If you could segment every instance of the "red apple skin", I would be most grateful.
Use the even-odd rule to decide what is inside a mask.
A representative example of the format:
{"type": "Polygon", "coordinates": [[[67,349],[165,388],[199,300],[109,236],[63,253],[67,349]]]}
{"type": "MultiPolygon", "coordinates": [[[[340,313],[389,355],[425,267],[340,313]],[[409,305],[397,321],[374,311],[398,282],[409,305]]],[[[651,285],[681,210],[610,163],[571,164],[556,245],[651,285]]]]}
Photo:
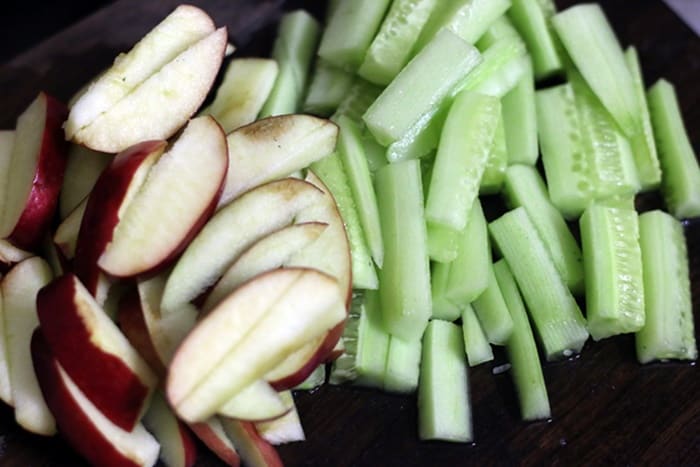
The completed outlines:
{"type": "Polygon", "coordinates": [[[99,258],[112,238],[114,230],[119,221],[119,212],[136,173],[145,164],[151,164],[165,149],[167,142],[163,140],[153,140],[137,144],[118,154],[97,180],[89,197],[82,223],[79,232],[74,263],[74,271],[92,295],[96,295],[102,273],[97,264],[99,258]]]}
{"type": "Polygon", "coordinates": [[[272,467],[283,467],[283,463],[276,449],[259,434],[253,422],[248,422],[230,419],[223,422],[227,425],[226,431],[233,443],[237,446],[243,457],[243,463],[249,465],[272,467]]]}
{"type": "Polygon", "coordinates": [[[117,357],[103,351],[91,342],[92,333],[75,309],[76,285],[78,281],[74,274],[69,273],[60,277],[41,290],[37,297],[37,311],[42,332],[53,353],[71,378],[81,390],[104,415],[116,425],[129,432],[139,421],[145,402],[150,395],[151,388],[144,384],[138,376],[117,357]]]}
{"type": "Polygon", "coordinates": [[[136,463],[122,455],[94,426],[92,422],[72,397],[61,376],[57,360],[53,355],[41,331],[37,329],[32,336],[31,345],[32,360],[39,384],[48,407],[56,419],[61,434],[73,448],[93,465],[104,467],[126,467],[130,466],[139,467],[136,463]]]}
{"type": "Polygon", "coordinates": [[[64,104],[46,93],[40,93],[39,98],[46,99],[46,116],[37,166],[32,186],[28,199],[17,223],[8,238],[12,243],[21,248],[31,250],[39,246],[50,225],[57,206],[67,160],[68,144],[64,137],[62,126],[68,115],[68,109],[64,104]]]}
{"type": "Polygon", "coordinates": [[[197,460],[197,448],[192,434],[185,424],[181,421],[177,419],[178,426],[178,430],[184,452],[184,460],[183,467],[193,467],[197,460]]]}
{"type": "Polygon", "coordinates": [[[229,447],[230,439],[222,440],[218,434],[205,422],[200,422],[196,423],[192,423],[188,425],[194,434],[221,460],[227,465],[233,467],[239,467],[241,463],[241,460],[237,452],[229,447]]]}
{"type": "Polygon", "coordinates": [[[122,298],[119,303],[118,316],[117,320],[121,330],[133,346],[160,378],[164,378],[167,372],[167,368],[160,358],[156,350],[144,319],[139,295],[137,288],[131,288],[122,298]]]}

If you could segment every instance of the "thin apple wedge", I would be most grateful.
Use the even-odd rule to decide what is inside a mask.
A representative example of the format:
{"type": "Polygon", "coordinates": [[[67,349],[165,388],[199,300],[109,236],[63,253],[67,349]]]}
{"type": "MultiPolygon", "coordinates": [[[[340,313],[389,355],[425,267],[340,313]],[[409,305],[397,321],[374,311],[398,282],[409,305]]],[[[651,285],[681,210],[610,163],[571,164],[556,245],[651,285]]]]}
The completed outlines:
{"type": "Polygon", "coordinates": [[[149,172],[148,177],[130,203],[116,225],[110,242],[106,246],[98,261],[99,268],[111,275],[118,277],[131,277],[161,268],[182,251],[188,243],[199,231],[215,208],[227,172],[228,158],[226,140],[223,131],[213,118],[206,116],[191,120],[177,140],[158,160],[149,172]]]}
{"type": "Polygon", "coordinates": [[[285,268],[265,273],[248,282],[230,295],[200,321],[179,347],[170,365],[166,386],[168,399],[178,415],[188,421],[204,420],[213,414],[235,395],[276,366],[289,354],[317,336],[324,334],[345,319],[345,302],[336,280],[322,272],[301,268],[285,268]]]}
{"type": "MultiPolygon", "coordinates": [[[[2,287],[0,287],[0,400],[1,400],[10,406],[14,406],[12,395],[7,343],[7,338],[5,330],[5,317],[2,293],[2,287]]],[[[2,282],[2,277],[0,274],[0,285],[2,282]]]]}
{"type": "Polygon", "coordinates": [[[222,424],[226,433],[236,446],[244,465],[251,467],[282,467],[283,463],[276,450],[272,445],[259,434],[255,426],[252,422],[246,422],[224,417],[222,417],[222,424]]]}
{"type": "Polygon", "coordinates": [[[0,273],[4,270],[9,270],[13,265],[33,256],[33,253],[19,248],[15,246],[10,242],[6,240],[0,239],[0,273]]]}
{"type": "Polygon", "coordinates": [[[160,377],[164,377],[167,372],[166,366],[159,356],[146,323],[146,319],[143,312],[138,290],[135,287],[126,292],[119,303],[117,315],[117,322],[121,331],[135,349],[143,358],[152,370],[160,377]]]}
{"type": "Polygon", "coordinates": [[[0,219],[1,219],[4,208],[5,201],[7,196],[6,189],[8,183],[11,160],[15,137],[15,130],[2,130],[0,133],[0,219]]]}
{"type": "MultiPolygon", "coordinates": [[[[215,80],[223,59],[227,43],[227,28],[220,28],[193,44],[137,86],[116,103],[98,115],[86,125],[78,129],[70,140],[98,151],[114,153],[121,151],[141,141],[156,139],[167,139],[176,133],[198,109],[206,97],[215,80]]],[[[90,97],[91,92],[89,89],[76,104],[90,97]]]]}
{"type": "Polygon", "coordinates": [[[2,291],[4,322],[7,354],[9,365],[9,379],[15,410],[15,418],[19,425],[31,432],[43,435],[51,435],[55,433],[55,421],[44,400],[31,363],[30,348],[30,341],[32,333],[39,323],[37,316],[36,297],[39,290],[52,280],[52,272],[49,265],[40,257],[32,257],[17,264],[3,279],[1,286],[2,291]]]}
{"type": "Polygon", "coordinates": [[[292,406],[288,399],[282,398],[279,393],[266,382],[262,380],[257,380],[252,383],[236,394],[226,402],[218,409],[218,413],[223,416],[254,422],[276,419],[284,415],[290,411],[292,406]]]}
{"type": "Polygon", "coordinates": [[[287,176],[332,153],[335,147],[339,128],[331,121],[307,115],[284,115],[262,119],[237,129],[228,135],[229,158],[231,162],[224,189],[220,202],[221,207],[244,192],[266,182],[287,176]]]}
{"type": "Polygon", "coordinates": [[[221,460],[227,465],[233,467],[239,467],[241,462],[239,455],[224,429],[219,417],[213,417],[203,422],[192,423],[188,425],[198,438],[221,460]]]}
{"type": "Polygon", "coordinates": [[[77,245],[80,228],[87,205],[87,198],[86,198],[76,206],[64,219],[58,227],[53,237],[53,242],[59,250],[64,260],[70,261],[74,258],[77,245]]]}
{"type": "Polygon", "coordinates": [[[15,245],[21,248],[30,249],[39,245],[48,228],[57,205],[67,158],[67,144],[64,140],[61,127],[67,113],[66,106],[45,93],[40,93],[18,119],[9,164],[6,175],[8,181],[0,187],[0,198],[4,198],[0,215],[0,238],[7,238],[15,245]]]}
{"type": "Polygon", "coordinates": [[[53,355],[40,330],[38,328],[31,337],[31,357],[30,361],[37,376],[41,390],[51,411],[54,415],[61,434],[75,450],[93,465],[119,467],[131,466],[135,467],[152,466],[158,461],[159,444],[145,429],[139,422],[132,430],[126,431],[111,422],[101,412],[77,386],[71,379],[53,355]]]}
{"type": "Polygon", "coordinates": [[[178,420],[159,391],[155,391],[149,407],[143,418],[143,425],[153,435],[160,445],[159,457],[167,467],[191,467],[196,463],[197,457],[196,445],[192,436],[185,424],[178,420]]]}
{"type": "Polygon", "coordinates": [[[80,145],[71,144],[68,151],[66,168],[64,174],[63,183],[59,198],[59,211],[61,219],[65,219],[90,193],[103,170],[109,165],[114,157],[114,154],[103,153],[95,151],[80,145]]]}
{"type": "Polygon", "coordinates": [[[148,401],[158,381],[156,376],[143,359],[76,277],[69,273],[57,279],[41,290],[36,301],[42,333],[55,356],[78,387],[111,422],[125,430],[131,430],[140,419],[147,406],[148,401]]]}
{"type": "Polygon", "coordinates": [[[243,251],[268,234],[292,223],[301,210],[321,200],[323,192],[314,185],[298,179],[289,178],[262,185],[249,191],[216,213],[207,223],[186,249],[176,264],[167,281],[161,305],[161,312],[165,314],[170,313],[187,304],[198,297],[217,281],[243,251]]]}
{"type": "Polygon", "coordinates": [[[271,444],[276,445],[284,444],[292,442],[305,441],[305,434],[291,391],[281,391],[280,397],[289,401],[292,406],[291,410],[283,416],[274,420],[255,423],[255,427],[260,436],[271,444]]]}

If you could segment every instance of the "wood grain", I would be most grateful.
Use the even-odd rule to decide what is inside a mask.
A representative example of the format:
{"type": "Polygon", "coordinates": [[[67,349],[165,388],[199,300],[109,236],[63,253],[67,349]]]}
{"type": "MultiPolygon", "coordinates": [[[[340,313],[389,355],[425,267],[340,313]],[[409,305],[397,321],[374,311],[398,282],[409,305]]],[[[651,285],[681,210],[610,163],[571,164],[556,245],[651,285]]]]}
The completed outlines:
{"type": "MultiPolygon", "coordinates": [[[[417,441],[415,397],[399,397],[362,389],[330,387],[298,395],[298,403],[309,441],[281,447],[281,455],[288,466],[505,465],[698,464],[700,460],[700,377],[697,366],[675,363],[640,366],[636,362],[632,337],[624,336],[597,343],[588,342],[580,358],[545,365],[545,375],[554,417],[550,422],[521,423],[515,394],[508,374],[492,375],[492,368],[506,361],[500,353],[494,363],[471,370],[470,377],[476,443],[467,445],[417,441]]],[[[0,67],[0,103],[3,110],[0,125],[5,128],[13,127],[15,118],[40,90],[45,90],[66,101],[85,81],[110,64],[115,54],[126,49],[179,3],[175,0],[146,1],[119,0],[0,67]]],[[[697,154],[700,144],[700,40],[658,0],[608,0],[601,2],[623,45],[637,45],[648,85],[663,75],[676,84],[685,121],[697,154]]],[[[202,6],[222,25],[226,25],[241,54],[267,54],[276,21],[283,10],[303,6],[319,14],[324,2],[269,0],[200,0],[191,2],[202,6]]],[[[4,466],[77,466],[84,465],[59,438],[45,439],[24,433],[14,424],[11,409],[0,407],[0,464],[4,466]]],[[[695,317],[700,316],[700,220],[687,222],[686,234],[688,241],[695,317]]],[[[202,447],[198,466],[214,466],[220,463],[202,447]]],[[[657,205],[658,199],[646,197],[639,201],[642,209],[657,205]]],[[[566,0],[557,2],[561,8],[577,2],[566,0]]]]}

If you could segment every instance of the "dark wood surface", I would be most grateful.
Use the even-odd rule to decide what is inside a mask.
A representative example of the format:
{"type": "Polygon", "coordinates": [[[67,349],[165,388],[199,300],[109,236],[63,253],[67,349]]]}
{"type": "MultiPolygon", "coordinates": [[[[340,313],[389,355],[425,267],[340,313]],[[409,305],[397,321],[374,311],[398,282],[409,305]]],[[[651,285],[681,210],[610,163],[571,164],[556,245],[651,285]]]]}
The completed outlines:
{"type": "MultiPolygon", "coordinates": [[[[298,396],[298,402],[308,441],[279,448],[284,461],[288,466],[493,465],[574,465],[643,464],[676,465],[700,464],[700,375],[695,365],[672,363],[641,366],[636,362],[632,337],[624,336],[597,343],[589,342],[579,358],[545,365],[545,374],[554,418],[549,422],[527,423],[520,421],[515,393],[508,374],[492,375],[492,368],[506,361],[499,353],[495,362],[471,370],[470,379],[476,442],[466,445],[417,441],[415,397],[392,396],[368,390],[328,387],[298,396]]],[[[11,128],[16,117],[41,89],[66,100],[87,80],[109,64],[117,53],[127,49],[176,5],[177,0],[119,0],[0,66],[0,126],[11,128]]],[[[623,45],[637,45],[648,85],[663,75],[676,84],[684,116],[697,155],[700,145],[700,39],[658,0],[611,0],[601,2],[623,45]]],[[[268,54],[275,23],[282,10],[302,6],[318,13],[323,7],[324,1],[286,2],[279,0],[197,0],[221,25],[227,25],[239,55],[268,54]]],[[[0,406],[0,466],[75,466],[84,465],[59,437],[47,439],[25,433],[16,426],[10,409],[0,406]]],[[[695,316],[700,318],[700,221],[687,222],[686,234],[688,239],[695,316]]],[[[201,448],[199,466],[219,465],[214,457],[201,448]]],[[[655,201],[642,200],[641,207],[653,206],[655,201]]],[[[576,2],[558,1],[562,7],[576,2]]]]}

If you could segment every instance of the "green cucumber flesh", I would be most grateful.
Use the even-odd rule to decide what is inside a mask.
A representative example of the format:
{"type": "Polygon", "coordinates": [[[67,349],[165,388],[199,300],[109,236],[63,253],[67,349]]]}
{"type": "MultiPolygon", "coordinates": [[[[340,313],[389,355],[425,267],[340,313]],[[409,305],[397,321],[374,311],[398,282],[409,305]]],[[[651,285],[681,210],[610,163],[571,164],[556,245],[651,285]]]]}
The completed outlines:
{"type": "Polygon", "coordinates": [[[479,187],[479,195],[498,194],[502,188],[505,176],[505,172],[508,165],[508,155],[506,143],[504,122],[502,110],[499,114],[498,123],[495,131],[493,141],[486,163],[479,187]]]}
{"type": "Polygon", "coordinates": [[[390,393],[409,394],[414,392],[418,386],[419,379],[422,344],[421,339],[407,341],[392,335],[389,340],[389,344],[383,381],[383,390],[390,393]]]}
{"type": "Polygon", "coordinates": [[[513,328],[513,322],[509,313],[499,286],[496,280],[492,265],[487,272],[488,284],[483,293],[471,303],[481,326],[489,342],[496,345],[504,345],[510,336],[513,328]]]}
{"type": "Polygon", "coordinates": [[[354,81],[354,75],[343,70],[319,58],[315,64],[313,72],[309,83],[308,90],[301,107],[303,112],[324,117],[328,117],[339,107],[341,103],[346,97],[354,81]]]}
{"type": "Polygon", "coordinates": [[[461,312],[462,327],[465,350],[470,368],[476,366],[494,359],[492,348],[476,315],[472,306],[467,304],[461,312]]]}
{"type": "Polygon", "coordinates": [[[519,164],[534,165],[537,161],[539,154],[537,130],[537,117],[534,76],[531,61],[519,81],[501,100],[508,159],[508,164],[519,164]]]}
{"type": "Polygon", "coordinates": [[[528,50],[532,57],[534,74],[537,79],[543,79],[561,72],[564,66],[560,57],[558,38],[551,25],[550,19],[556,11],[553,2],[541,2],[537,0],[512,0],[512,5],[508,12],[509,17],[527,45],[528,50]]]}

